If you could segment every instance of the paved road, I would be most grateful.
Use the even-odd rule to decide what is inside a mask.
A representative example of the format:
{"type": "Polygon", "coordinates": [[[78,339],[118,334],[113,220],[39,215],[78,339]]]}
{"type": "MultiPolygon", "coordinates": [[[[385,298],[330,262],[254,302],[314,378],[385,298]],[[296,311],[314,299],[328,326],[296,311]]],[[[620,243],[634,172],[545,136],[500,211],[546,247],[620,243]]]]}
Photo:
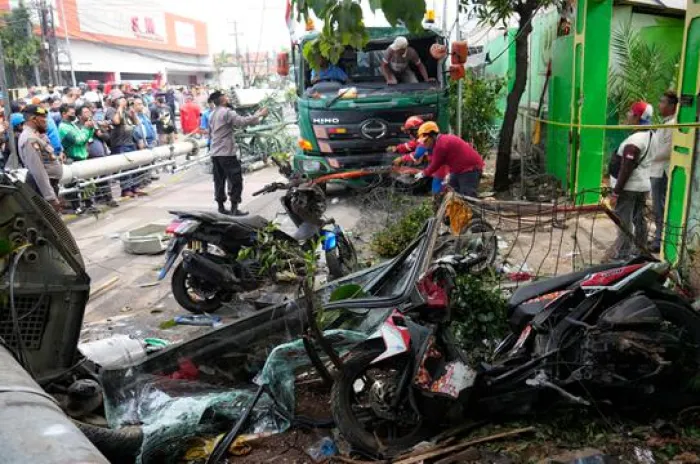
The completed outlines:
{"type": "MultiPolygon", "coordinates": [[[[158,324],[184,312],[172,298],[169,278],[156,284],[156,275],[163,262],[163,256],[133,256],[124,251],[119,236],[128,230],[150,223],[168,223],[171,217],[167,211],[175,209],[214,209],[213,186],[210,175],[197,167],[186,172],[172,176],[166,176],[152,185],[149,197],[126,201],[118,208],[113,209],[97,218],[80,219],[69,226],[79,245],[92,280],[93,291],[118,277],[117,283],[89,302],[85,316],[85,327],[83,335],[85,339],[100,338],[112,333],[127,333],[137,337],[160,336],[175,341],[189,337],[201,330],[190,327],[178,327],[165,331],[158,330],[158,324]]],[[[279,192],[253,198],[251,194],[268,183],[283,180],[276,170],[268,168],[246,175],[243,201],[244,209],[272,220],[277,216],[284,230],[293,226],[283,214],[279,199],[283,193],[279,192]]],[[[350,205],[342,198],[335,204],[329,203],[328,214],[334,217],[348,229],[352,229],[360,215],[360,211],[350,205]]],[[[226,319],[237,317],[249,309],[224,308],[219,313],[226,319]]]]}

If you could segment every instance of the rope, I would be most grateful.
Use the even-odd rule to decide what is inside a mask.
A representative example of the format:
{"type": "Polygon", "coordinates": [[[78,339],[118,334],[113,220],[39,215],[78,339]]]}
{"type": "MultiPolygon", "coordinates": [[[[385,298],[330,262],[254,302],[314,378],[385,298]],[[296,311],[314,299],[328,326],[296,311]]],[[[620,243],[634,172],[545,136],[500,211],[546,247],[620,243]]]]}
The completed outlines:
{"type": "Polygon", "coordinates": [[[555,121],[543,119],[526,114],[521,114],[525,117],[537,122],[557,127],[561,127],[583,129],[594,129],[617,130],[646,130],[663,128],[667,129],[672,128],[700,128],[700,123],[685,123],[663,124],[641,125],[601,125],[591,124],[569,123],[555,121]]]}

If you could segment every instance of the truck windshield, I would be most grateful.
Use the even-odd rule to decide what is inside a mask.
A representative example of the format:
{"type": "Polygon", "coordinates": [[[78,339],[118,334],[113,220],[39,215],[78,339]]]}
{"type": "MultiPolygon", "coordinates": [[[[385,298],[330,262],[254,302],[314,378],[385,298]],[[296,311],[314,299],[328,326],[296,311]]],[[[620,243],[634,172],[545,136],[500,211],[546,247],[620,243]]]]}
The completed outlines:
{"type": "MultiPolygon", "coordinates": [[[[325,97],[329,94],[337,94],[340,88],[355,87],[359,90],[357,97],[362,98],[367,90],[372,90],[372,94],[428,90],[441,86],[438,82],[423,82],[419,76],[420,82],[387,86],[381,67],[385,52],[391,41],[370,41],[363,50],[356,50],[349,47],[345,49],[337,65],[348,77],[347,83],[331,80],[312,81],[310,65],[304,62],[302,78],[302,88],[306,89],[307,93],[319,93],[325,97]]],[[[430,46],[438,41],[437,36],[430,36],[410,40],[410,45],[415,49],[427,71],[429,77],[440,80],[440,74],[441,65],[430,56],[430,46]]],[[[415,65],[410,64],[414,72],[418,77],[419,73],[415,65]]]]}

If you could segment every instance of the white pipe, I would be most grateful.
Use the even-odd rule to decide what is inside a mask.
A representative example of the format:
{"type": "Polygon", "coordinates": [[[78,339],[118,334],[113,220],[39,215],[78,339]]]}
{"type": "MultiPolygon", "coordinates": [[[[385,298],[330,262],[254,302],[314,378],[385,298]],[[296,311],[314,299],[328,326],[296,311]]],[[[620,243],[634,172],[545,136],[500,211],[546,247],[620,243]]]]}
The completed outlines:
{"type": "Polygon", "coordinates": [[[165,159],[191,154],[196,154],[199,149],[206,147],[206,140],[200,140],[188,139],[188,140],[171,145],[122,154],[113,155],[76,162],[63,166],[63,173],[61,181],[63,185],[77,181],[108,175],[150,164],[165,159]]]}

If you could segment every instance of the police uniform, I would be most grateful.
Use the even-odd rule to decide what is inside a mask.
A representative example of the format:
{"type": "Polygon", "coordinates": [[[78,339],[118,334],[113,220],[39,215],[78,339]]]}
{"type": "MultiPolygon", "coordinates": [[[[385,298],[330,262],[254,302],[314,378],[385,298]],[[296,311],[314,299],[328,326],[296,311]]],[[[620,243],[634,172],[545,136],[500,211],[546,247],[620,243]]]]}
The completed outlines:
{"type": "MultiPolygon", "coordinates": [[[[27,124],[18,139],[18,147],[19,155],[24,165],[29,170],[26,182],[47,201],[58,200],[59,183],[63,173],[63,167],[59,158],[55,153],[45,134],[41,134],[27,124]]],[[[47,111],[40,107],[28,107],[27,118],[34,116],[48,116],[47,111]]]]}

